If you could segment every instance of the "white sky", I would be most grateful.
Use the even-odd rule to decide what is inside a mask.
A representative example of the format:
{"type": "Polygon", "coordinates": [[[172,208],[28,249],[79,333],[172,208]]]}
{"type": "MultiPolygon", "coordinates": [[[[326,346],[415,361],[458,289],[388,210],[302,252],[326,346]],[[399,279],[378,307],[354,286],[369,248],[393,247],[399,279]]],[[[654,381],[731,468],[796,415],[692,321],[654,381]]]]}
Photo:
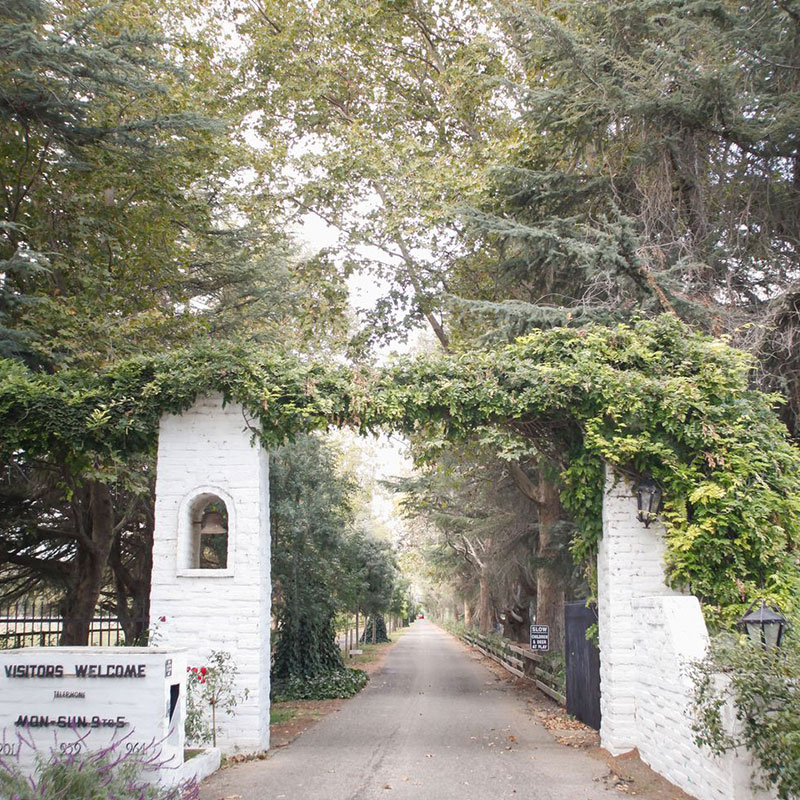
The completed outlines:
{"type": "MultiPolygon", "coordinates": [[[[360,455],[363,469],[367,472],[364,480],[373,479],[377,482],[388,478],[408,476],[413,471],[413,464],[407,453],[408,442],[401,436],[362,437],[347,428],[332,433],[332,438],[347,448],[356,449],[360,455]]],[[[371,501],[371,516],[378,525],[386,528],[393,539],[399,537],[404,523],[397,512],[395,497],[391,492],[376,483],[371,501]]],[[[374,276],[356,273],[347,280],[350,306],[354,311],[371,309],[388,287],[374,276]]],[[[339,233],[314,214],[307,214],[295,233],[302,244],[313,252],[335,244],[339,233]]],[[[388,359],[392,353],[408,353],[412,348],[411,343],[402,341],[379,350],[378,357],[381,361],[388,359]]],[[[411,336],[412,343],[418,337],[411,336]]]]}

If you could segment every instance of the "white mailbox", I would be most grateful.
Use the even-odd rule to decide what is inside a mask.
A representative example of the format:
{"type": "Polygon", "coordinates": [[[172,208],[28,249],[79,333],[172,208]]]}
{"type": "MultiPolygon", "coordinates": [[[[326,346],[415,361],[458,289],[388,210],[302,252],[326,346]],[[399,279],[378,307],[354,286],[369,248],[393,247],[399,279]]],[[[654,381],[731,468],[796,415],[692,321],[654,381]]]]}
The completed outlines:
{"type": "Polygon", "coordinates": [[[186,699],[186,657],[183,651],[141,648],[46,647],[0,652],[0,756],[8,763],[16,763],[26,774],[33,771],[36,753],[46,756],[54,751],[68,755],[114,747],[120,752],[139,758],[146,766],[146,780],[172,784],[182,777],[186,699]]]}

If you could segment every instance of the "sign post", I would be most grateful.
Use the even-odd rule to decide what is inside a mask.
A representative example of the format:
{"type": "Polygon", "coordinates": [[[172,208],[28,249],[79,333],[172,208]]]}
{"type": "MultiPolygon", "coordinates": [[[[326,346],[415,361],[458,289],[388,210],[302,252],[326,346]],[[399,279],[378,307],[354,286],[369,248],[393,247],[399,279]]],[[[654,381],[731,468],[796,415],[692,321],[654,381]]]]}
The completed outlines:
{"type": "Polygon", "coordinates": [[[530,625],[530,649],[533,651],[549,651],[549,625],[530,625]]]}

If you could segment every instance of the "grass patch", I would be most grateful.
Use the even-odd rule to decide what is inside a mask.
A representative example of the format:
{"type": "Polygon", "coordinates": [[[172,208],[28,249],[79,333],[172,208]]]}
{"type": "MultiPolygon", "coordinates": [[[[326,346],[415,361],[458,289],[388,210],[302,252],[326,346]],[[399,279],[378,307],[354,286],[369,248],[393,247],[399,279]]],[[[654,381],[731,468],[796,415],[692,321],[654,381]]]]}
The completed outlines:
{"type": "Polygon", "coordinates": [[[364,665],[376,660],[382,653],[386,647],[392,644],[401,636],[408,632],[412,628],[407,627],[394,630],[390,635],[390,642],[386,642],[374,644],[360,642],[352,649],[359,649],[363,650],[363,654],[350,657],[343,653],[343,657],[347,665],[356,667],[360,665],[364,665]]]}
{"type": "Polygon", "coordinates": [[[368,663],[375,659],[386,645],[386,643],[373,645],[371,644],[362,644],[360,643],[356,649],[360,649],[364,652],[360,655],[356,655],[351,658],[347,659],[348,665],[354,665],[368,663]]]}
{"type": "Polygon", "coordinates": [[[270,709],[270,725],[279,725],[285,723],[294,718],[298,715],[298,710],[291,708],[273,708],[270,709]]]}

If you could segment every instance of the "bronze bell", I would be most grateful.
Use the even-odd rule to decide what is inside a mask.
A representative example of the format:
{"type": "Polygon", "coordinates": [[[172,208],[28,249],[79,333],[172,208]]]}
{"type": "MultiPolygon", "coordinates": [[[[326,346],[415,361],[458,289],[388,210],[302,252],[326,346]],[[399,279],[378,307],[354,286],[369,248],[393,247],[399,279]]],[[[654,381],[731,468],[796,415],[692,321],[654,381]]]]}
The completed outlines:
{"type": "Polygon", "coordinates": [[[225,519],[221,512],[212,510],[204,513],[202,517],[200,529],[200,534],[227,534],[227,527],[225,519]]]}

